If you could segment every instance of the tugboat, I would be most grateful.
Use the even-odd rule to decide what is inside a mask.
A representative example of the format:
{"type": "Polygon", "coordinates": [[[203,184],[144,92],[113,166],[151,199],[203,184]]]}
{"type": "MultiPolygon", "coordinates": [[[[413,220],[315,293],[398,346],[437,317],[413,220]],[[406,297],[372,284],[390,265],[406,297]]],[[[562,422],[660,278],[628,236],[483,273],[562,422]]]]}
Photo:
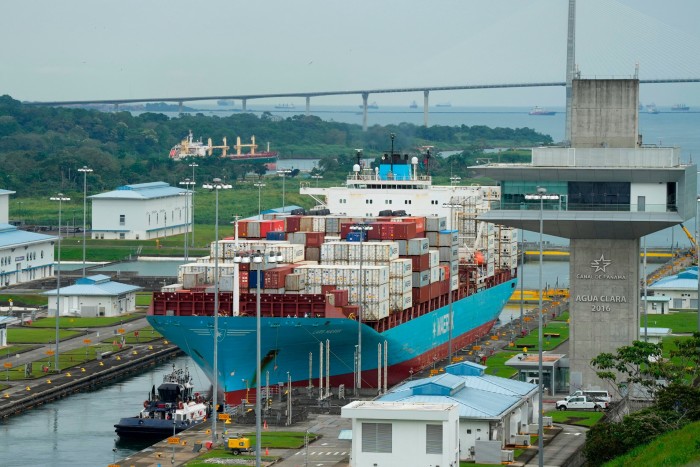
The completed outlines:
{"type": "Polygon", "coordinates": [[[164,376],[163,383],[158,386],[157,390],[153,387],[138,416],[119,419],[119,423],[114,425],[116,434],[123,440],[127,439],[144,440],[142,439],[160,440],[189,428],[205,421],[208,415],[209,408],[205,400],[199,393],[195,393],[191,377],[187,369],[176,369],[174,365],[172,372],[164,376]]]}

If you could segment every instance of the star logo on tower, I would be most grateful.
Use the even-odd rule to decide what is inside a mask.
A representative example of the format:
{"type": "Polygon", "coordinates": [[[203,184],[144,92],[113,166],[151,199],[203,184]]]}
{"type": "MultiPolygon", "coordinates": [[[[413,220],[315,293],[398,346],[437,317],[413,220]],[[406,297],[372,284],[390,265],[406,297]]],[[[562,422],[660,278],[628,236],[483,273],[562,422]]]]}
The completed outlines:
{"type": "Polygon", "coordinates": [[[594,272],[601,272],[601,270],[604,274],[606,271],[606,267],[612,263],[612,261],[610,260],[606,260],[603,253],[600,258],[591,262],[591,267],[594,268],[594,272]]]}

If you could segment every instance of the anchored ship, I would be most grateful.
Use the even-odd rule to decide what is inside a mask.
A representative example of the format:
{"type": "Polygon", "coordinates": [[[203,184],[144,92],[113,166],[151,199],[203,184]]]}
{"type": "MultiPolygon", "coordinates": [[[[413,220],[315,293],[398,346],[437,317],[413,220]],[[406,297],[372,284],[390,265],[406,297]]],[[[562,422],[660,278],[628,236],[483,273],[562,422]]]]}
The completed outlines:
{"type": "Polygon", "coordinates": [[[501,195],[498,187],[434,186],[430,176],[418,174],[419,159],[391,153],[375,168],[363,167],[359,158],[344,186],[332,188],[302,187],[301,192],[313,197],[320,204],[307,214],[274,215],[264,220],[238,221],[235,236],[212,243],[210,256],[180,267],[179,282],[155,293],[148,318],[153,327],[186,352],[219,387],[230,405],[254,398],[258,379],[267,390],[261,397],[290,380],[296,386],[356,386],[359,377],[363,388],[393,385],[446,357],[450,343],[457,350],[488,334],[514,290],[517,261],[517,230],[478,221],[476,217],[501,195]],[[219,305],[217,322],[218,374],[213,377],[215,289],[211,285],[219,272],[219,305]],[[261,374],[255,374],[257,291],[260,290],[261,374]],[[264,262],[247,261],[252,253],[263,255],[264,262]],[[450,307],[454,311],[450,333],[450,307]]]}
{"type": "Polygon", "coordinates": [[[530,110],[529,115],[544,116],[549,116],[557,114],[555,113],[557,112],[547,110],[538,106],[536,106],[530,110]]]}
{"type": "Polygon", "coordinates": [[[277,161],[278,153],[270,150],[269,143],[267,145],[267,150],[262,152],[257,152],[258,146],[255,141],[255,136],[251,136],[251,144],[242,144],[240,137],[237,137],[237,143],[232,147],[236,151],[233,155],[228,153],[229,147],[225,136],[222,145],[213,145],[210,137],[206,144],[200,139],[195,141],[190,130],[188,136],[170,150],[169,157],[174,160],[182,160],[191,157],[209,157],[213,155],[215,150],[220,149],[221,151],[220,157],[238,161],[254,161],[266,163],[274,163],[277,161]],[[249,152],[245,153],[241,151],[245,148],[248,148],[249,152]]]}

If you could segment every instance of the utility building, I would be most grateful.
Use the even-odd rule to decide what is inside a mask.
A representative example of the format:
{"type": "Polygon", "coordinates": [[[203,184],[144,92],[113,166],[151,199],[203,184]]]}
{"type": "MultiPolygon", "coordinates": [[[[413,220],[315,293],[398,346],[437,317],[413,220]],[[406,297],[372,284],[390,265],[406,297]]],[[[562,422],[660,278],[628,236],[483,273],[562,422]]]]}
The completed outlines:
{"type": "Polygon", "coordinates": [[[91,196],[92,204],[92,239],[122,239],[139,240],[160,238],[184,233],[191,224],[191,217],[186,202],[187,190],[171,186],[164,181],[120,186],[116,190],[91,196]]]}
{"type": "Polygon", "coordinates": [[[697,190],[696,165],[683,165],[679,148],[644,145],[638,131],[639,80],[635,79],[603,80],[575,79],[573,83],[572,124],[571,147],[547,147],[533,148],[531,164],[488,164],[471,168],[501,183],[500,209],[494,209],[479,216],[481,220],[539,232],[541,220],[544,234],[570,238],[570,384],[572,389],[603,385],[589,362],[602,352],[610,352],[639,339],[641,270],[640,263],[640,237],[676,225],[694,216],[697,190]]]}

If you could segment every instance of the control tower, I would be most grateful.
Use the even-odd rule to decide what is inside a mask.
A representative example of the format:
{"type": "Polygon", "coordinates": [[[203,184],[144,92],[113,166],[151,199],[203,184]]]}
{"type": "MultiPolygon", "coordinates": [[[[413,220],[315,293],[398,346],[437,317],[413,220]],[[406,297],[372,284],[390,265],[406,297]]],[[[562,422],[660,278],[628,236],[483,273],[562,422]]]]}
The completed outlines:
{"type": "Polygon", "coordinates": [[[574,79],[573,87],[571,147],[541,147],[533,149],[531,164],[490,164],[471,167],[481,174],[499,181],[501,186],[501,206],[479,216],[480,220],[539,232],[542,217],[543,233],[570,239],[570,383],[572,388],[603,386],[589,362],[602,352],[611,352],[640,338],[640,285],[644,279],[640,264],[640,237],[676,225],[694,216],[697,190],[696,166],[681,164],[679,148],[642,144],[638,119],[639,81],[635,79],[596,80],[574,79]],[[542,188],[555,199],[527,200],[526,195],[535,194],[542,188]]]}

